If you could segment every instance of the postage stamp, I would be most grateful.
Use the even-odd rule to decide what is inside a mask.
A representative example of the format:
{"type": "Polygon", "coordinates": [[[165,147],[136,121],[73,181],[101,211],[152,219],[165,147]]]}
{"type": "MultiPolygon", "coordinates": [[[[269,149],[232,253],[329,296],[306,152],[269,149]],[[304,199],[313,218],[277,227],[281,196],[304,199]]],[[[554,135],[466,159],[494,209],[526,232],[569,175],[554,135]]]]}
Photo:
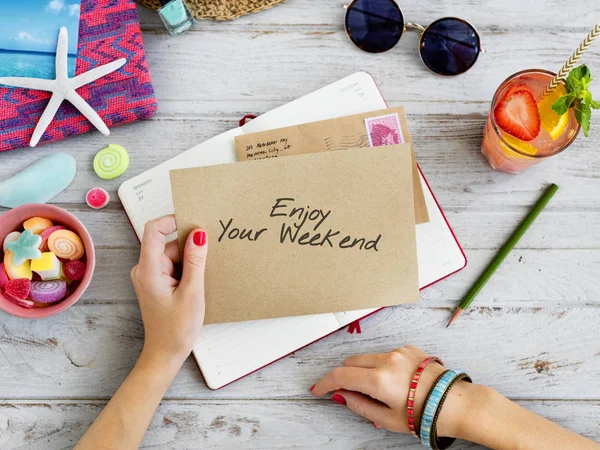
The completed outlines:
{"type": "Polygon", "coordinates": [[[404,143],[404,139],[398,115],[397,113],[395,113],[374,117],[366,118],[365,123],[367,134],[371,147],[399,144],[404,143]]]}

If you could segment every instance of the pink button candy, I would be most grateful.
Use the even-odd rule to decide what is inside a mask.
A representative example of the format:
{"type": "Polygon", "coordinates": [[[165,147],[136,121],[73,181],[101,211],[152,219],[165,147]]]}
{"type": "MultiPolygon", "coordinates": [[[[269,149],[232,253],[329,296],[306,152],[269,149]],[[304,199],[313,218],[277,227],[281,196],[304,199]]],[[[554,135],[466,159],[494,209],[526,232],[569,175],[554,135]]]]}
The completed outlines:
{"type": "Polygon", "coordinates": [[[105,207],[110,201],[110,197],[108,193],[104,189],[100,188],[94,188],[89,190],[86,196],[86,201],[87,205],[93,209],[101,209],[105,207]]]}

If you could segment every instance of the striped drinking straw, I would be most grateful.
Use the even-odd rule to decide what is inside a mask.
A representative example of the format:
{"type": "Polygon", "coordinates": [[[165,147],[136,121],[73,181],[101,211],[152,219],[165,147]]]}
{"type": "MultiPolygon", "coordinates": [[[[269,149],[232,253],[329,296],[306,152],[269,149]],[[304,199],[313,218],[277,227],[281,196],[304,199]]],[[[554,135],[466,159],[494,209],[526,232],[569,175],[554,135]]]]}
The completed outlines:
{"type": "Polygon", "coordinates": [[[587,49],[588,49],[595,38],[600,35],[600,23],[598,23],[590,33],[586,37],[569,59],[562,67],[559,72],[555,75],[543,93],[542,98],[546,97],[548,95],[559,85],[561,81],[565,81],[568,74],[587,49]]]}

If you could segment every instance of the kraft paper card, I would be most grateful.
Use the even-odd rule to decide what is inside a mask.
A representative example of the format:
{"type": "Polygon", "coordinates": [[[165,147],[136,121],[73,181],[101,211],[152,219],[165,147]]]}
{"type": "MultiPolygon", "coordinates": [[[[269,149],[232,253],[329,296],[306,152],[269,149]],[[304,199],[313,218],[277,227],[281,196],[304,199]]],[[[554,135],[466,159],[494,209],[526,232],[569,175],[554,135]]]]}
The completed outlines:
{"type": "MultiPolygon", "coordinates": [[[[239,161],[252,160],[352,148],[375,147],[405,143],[411,143],[410,136],[403,107],[396,107],[377,111],[304,124],[240,136],[236,136],[236,150],[239,161]]],[[[429,222],[429,217],[414,153],[412,153],[413,185],[416,224],[429,222]]]]}
{"type": "Polygon", "coordinates": [[[409,144],[387,146],[377,151],[362,149],[317,153],[257,161],[175,170],[170,173],[180,249],[191,229],[202,227],[207,231],[209,248],[206,272],[206,323],[220,323],[367,309],[413,302],[419,298],[413,196],[411,149],[409,144]]]}

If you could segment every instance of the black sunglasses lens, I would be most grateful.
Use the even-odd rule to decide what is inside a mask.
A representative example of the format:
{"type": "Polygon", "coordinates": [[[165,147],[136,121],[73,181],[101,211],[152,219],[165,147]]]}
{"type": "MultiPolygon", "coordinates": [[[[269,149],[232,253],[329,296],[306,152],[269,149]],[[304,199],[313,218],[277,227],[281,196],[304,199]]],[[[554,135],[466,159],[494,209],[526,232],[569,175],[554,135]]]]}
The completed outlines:
{"type": "Polygon", "coordinates": [[[457,75],[465,72],[473,66],[480,54],[480,39],[475,29],[467,22],[454,18],[444,18],[436,21],[426,28],[421,38],[420,52],[422,59],[426,66],[436,73],[443,75],[457,75]]]}
{"type": "Polygon", "coordinates": [[[392,0],[356,0],[348,7],[345,20],[347,32],[351,40],[356,46],[365,51],[373,53],[377,53],[386,51],[392,48],[399,40],[402,34],[404,27],[404,23],[402,14],[397,4],[392,0]]]}

